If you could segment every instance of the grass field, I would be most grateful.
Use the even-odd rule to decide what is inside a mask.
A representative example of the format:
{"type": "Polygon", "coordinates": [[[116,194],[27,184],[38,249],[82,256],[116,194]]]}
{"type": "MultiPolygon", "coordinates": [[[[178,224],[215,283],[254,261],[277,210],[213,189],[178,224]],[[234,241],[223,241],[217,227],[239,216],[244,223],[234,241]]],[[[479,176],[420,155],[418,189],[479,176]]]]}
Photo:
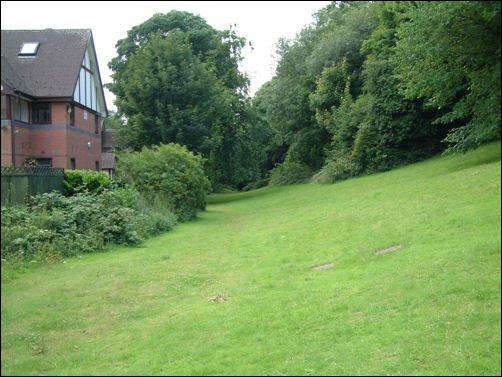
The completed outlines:
{"type": "Polygon", "coordinates": [[[208,208],[196,221],[179,225],[175,230],[145,242],[141,248],[116,248],[104,253],[85,255],[48,266],[36,266],[18,276],[2,261],[1,314],[1,375],[501,375],[501,182],[500,143],[494,143],[463,155],[440,157],[381,174],[357,178],[332,185],[297,185],[210,196],[208,208]],[[398,250],[375,255],[379,250],[401,244],[398,250]],[[332,263],[331,268],[312,270],[314,266],[332,263]]]}

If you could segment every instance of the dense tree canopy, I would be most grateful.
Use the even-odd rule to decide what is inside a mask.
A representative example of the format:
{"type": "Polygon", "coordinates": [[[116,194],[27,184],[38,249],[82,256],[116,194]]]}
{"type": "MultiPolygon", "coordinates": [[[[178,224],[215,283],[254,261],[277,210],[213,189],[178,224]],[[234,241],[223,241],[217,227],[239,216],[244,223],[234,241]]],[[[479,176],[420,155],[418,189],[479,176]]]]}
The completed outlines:
{"type": "Polygon", "coordinates": [[[314,21],[300,30],[293,40],[281,39],[277,42],[277,64],[275,76],[261,87],[252,99],[247,96],[248,78],[238,70],[245,41],[231,30],[216,31],[199,16],[177,11],[157,15],[130,30],[127,37],[117,42],[117,56],[108,64],[114,72],[110,89],[117,97],[118,119],[126,119],[119,136],[122,145],[135,148],[173,142],[183,145],[206,158],[205,171],[215,188],[227,185],[237,188],[270,178],[272,184],[303,182],[316,171],[315,182],[330,182],[355,175],[386,170],[431,156],[442,151],[464,151],[500,137],[501,124],[500,91],[500,2],[363,2],[341,1],[332,3],[314,14],[314,21]]]}
{"type": "Polygon", "coordinates": [[[428,108],[448,110],[435,122],[448,124],[460,120],[458,127],[453,128],[447,139],[453,149],[463,151],[500,137],[501,111],[501,12],[501,3],[497,1],[461,1],[457,2],[420,2],[406,6],[405,19],[398,31],[398,39],[396,52],[402,86],[406,95],[411,98],[423,98],[428,108]]]}
{"type": "Polygon", "coordinates": [[[113,83],[108,87],[116,96],[118,115],[127,117],[127,124],[120,128],[119,138],[121,144],[140,151],[141,147],[173,142],[187,147],[190,151],[202,154],[208,161],[206,170],[214,186],[221,184],[241,185],[254,179],[253,161],[249,161],[246,131],[248,77],[239,72],[237,63],[241,60],[240,51],[246,41],[230,30],[220,32],[212,28],[201,18],[186,12],[173,11],[167,14],[157,14],[142,24],[131,29],[127,37],[117,43],[118,56],[108,64],[113,71],[113,83]]]}
{"type": "Polygon", "coordinates": [[[279,40],[277,73],[265,91],[259,91],[254,98],[255,107],[263,122],[270,124],[287,147],[287,152],[273,162],[282,164],[300,163],[317,170],[321,163],[338,176],[347,176],[342,170],[356,174],[386,170],[399,165],[425,158],[445,149],[463,151],[500,137],[500,2],[345,2],[331,3],[315,15],[316,22],[306,27],[291,41],[279,40]]]}

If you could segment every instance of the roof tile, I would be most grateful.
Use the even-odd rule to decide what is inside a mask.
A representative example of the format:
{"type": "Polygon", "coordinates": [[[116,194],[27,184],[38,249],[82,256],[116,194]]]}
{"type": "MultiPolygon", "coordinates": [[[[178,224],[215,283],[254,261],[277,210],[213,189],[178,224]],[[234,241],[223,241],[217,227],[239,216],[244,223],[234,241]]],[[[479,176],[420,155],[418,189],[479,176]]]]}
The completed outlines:
{"type": "Polygon", "coordinates": [[[1,70],[2,79],[11,84],[17,89],[28,95],[35,97],[73,97],[73,92],[87,44],[91,34],[91,29],[47,29],[43,30],[1,30],[1,55],[2,59],[1,70]],[[24,57],[18,57],[22,42],[41,42],[36,56],[24,57]]]}

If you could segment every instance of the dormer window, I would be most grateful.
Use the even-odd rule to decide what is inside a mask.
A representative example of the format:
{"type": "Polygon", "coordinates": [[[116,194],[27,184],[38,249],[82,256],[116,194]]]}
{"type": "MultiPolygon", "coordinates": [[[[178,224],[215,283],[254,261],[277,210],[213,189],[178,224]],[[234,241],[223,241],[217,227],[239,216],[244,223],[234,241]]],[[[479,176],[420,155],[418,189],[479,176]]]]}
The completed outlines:
{"type": "Polygon", "coordinates": [[[21,46],[18,56],[36,56],[37,53],[39,48],[40,44],[39,42],[24,42],[21,46]]]}

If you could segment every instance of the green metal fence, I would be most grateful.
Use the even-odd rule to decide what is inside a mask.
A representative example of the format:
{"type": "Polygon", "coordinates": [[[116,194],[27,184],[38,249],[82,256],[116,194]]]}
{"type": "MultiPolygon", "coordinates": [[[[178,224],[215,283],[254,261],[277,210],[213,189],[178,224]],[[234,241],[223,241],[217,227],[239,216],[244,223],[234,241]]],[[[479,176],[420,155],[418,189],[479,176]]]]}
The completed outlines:
{"type": "Polygon", "coordinates": [[[63,182],[65,175],[63,168],[54,168],[42,166],[24,167],[17,167],[10,166],[6,167],[1,167],[1,205],[9,205],[23,203],[27,193],[34,195],[49,192],[56,190],[62,193],[63,187],[63,182]]]}

